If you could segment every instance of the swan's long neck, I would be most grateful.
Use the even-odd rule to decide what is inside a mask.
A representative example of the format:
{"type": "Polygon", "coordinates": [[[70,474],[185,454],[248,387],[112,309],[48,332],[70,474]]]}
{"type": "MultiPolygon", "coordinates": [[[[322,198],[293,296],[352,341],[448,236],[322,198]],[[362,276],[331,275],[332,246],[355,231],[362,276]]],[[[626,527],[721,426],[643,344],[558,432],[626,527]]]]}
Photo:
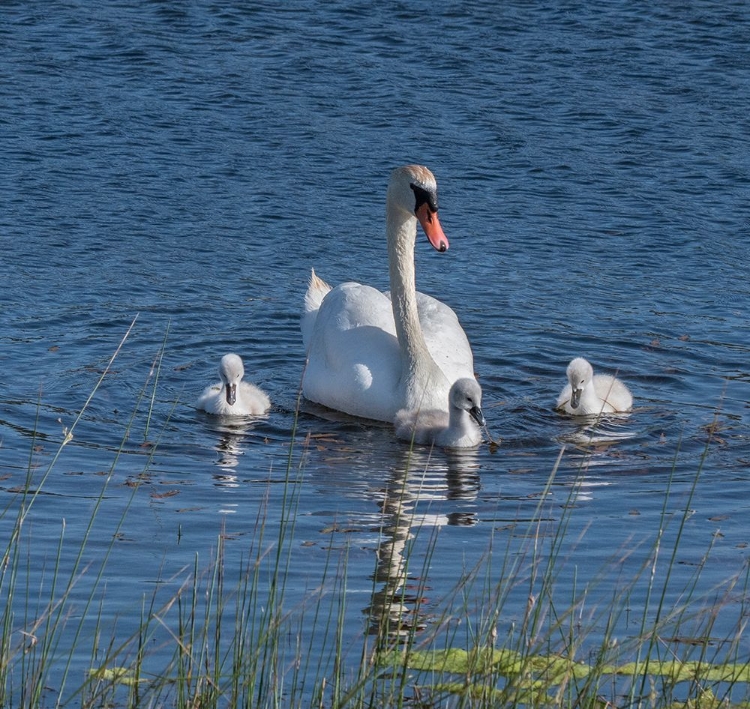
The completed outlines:
{"type": "Polygon", "coordinates": [[[414,252],[417,229],[417,219],[389,203],[387,207],[387,228],[391,297],[396,330],[402,357],[401,383],[406,389],[406,407],[419,408],[430,401],[431,391],[436,388],[437,380],[443,381],[444,376],[430,355],[422,331],[418,314],[415,275],[414,252]]]}

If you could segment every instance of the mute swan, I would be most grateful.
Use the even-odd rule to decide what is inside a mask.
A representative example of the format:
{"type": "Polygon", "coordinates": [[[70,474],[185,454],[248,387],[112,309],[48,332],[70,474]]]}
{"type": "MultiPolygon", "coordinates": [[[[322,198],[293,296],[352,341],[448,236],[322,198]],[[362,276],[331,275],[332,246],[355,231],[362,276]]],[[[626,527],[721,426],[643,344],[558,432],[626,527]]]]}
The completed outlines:
{"type": "Polygon", "coordinates": [[[568,383],[563,389],[558,398],[556,408],[563,410],[567,413],[579,415],[594,415],[605,413],[626,412],[632,409],[633,400],[630,392],[625,384],[611,375],[600,374],[594,375],[592,366],[588,361],[582,358],[574,358],[567,367],[568,383]]]}
{"type": "Polygon", "coordinates": [[[271,406],[268,396],[258,387],[250,383],[241,381],[244,374],[244,366],[241,358],[235,354],[227,354],[222,357],[219,369],[220,382],[205,389],[196,403],[196,407],[214,415],[257,415],[265,413],[271,406]]]}
{"type": "Polygon", "coordinates": [[[481,398],[482,394],[480,386],[474,378],[461,378],[454,383],[449,392],[449,412],[430,410],[424,411],[403,409],[397,413],[394,421],[395,433],[398,438],[420,444],[433,444],[443,447],[473,447],[481,442],[482,436],[480,426],[485,426],[485,420],[481,410],[481,398]]]}
{"type": "Polygon", "coordinates": [[[369,286],[349,281],[332,288],[312,272],[301,321],[302,334],[308,358],[303,380],[303,393],[308,400],[357,416],[391,422],[400,409],[447,410],[448,394],[452,382],[461,377],[473,377],[473,355],[467,338],[453,310],[442,302],[416,291],[414,253],[418,219],[431,245],[440,252],[448,250],[448,242],[439,221],[435,178],[425,166],[409,165],[393,170],[388,187],[386,203],[386,227],[391,293],[383,293],[369,286]]]}

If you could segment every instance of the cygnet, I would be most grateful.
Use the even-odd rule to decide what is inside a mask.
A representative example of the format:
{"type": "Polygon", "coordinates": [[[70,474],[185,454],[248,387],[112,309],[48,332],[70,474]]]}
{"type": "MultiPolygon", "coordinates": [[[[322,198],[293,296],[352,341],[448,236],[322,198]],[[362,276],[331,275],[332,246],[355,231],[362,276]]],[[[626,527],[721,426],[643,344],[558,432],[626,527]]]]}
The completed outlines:
{"type": "Polygon", "coordinates": [[[557,400],[556,408],[575,415],[598,415],[602,413],[610,413],[627,412],[632,409],[633,399],[629,390],[623,382],[611,375],[601,374],[594,375],[592,366],[586,359],[578,357],[572,360],[567,368],[568,384],[564,387],[557,400]]]}
{"type": "Polygon", "coordinates": [[[486,424],[481,408],[482,389],[474,378],[461,378],[454,383],[449,392],[449,411],[431,410],[409,410],[403,409],[397,412],[394,422],[396,436],[401,439],[418,444],[432,445],[455,448],[476,446],[482,441],[482,435],[480,427],[486,424]]]}
{"type": "Polygon", "coordinates": [[[222,357],[219,369],[220,382],[207,387],[198,399],[196,407],[214,415],[234,415],[238,416],[259,415],[267,412],[271,405],[269,398],[264,391],[253,384],[243,381],[244,369],[242,360],[237,354],[228,354],[222,357]]]}

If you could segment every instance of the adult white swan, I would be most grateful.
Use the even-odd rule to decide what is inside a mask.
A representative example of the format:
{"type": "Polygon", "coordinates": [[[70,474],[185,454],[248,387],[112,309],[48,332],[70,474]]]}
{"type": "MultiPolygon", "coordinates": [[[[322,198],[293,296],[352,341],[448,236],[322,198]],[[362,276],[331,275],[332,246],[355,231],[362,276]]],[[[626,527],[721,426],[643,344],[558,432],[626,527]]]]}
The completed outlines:
{"type": "Polygon", "coordinates": [[[583,358],[578,357],[572,360],[567,367],[567,375],[568,381],[558,397],[556,408],[573,415],[598,415],[604,413],[629,412],[632,408],[633,400],[630,391],[624,383],[611,375],[601,374],[594,374],[591,364],[583,358]]]}
{"type": "Polygon", "coordinates": [[[469,342],[452,309],[438,300],[416,291],[414,253],[418,219],[431,245],[440,252],[448,250],[448,243],[437,216],[438,205],[435,178],[425,166],[409,165],[393,170],[388,187],[386,206],[386,229],[391,291],[383,293],[369,286],[348,282],[332,288],[313,274],[306,294],[302,322],[303,339],[308,353],[308,360],[303,380],[303,394],[311,401],[357,416],[392,422],[398,410],[438,409],[447,412],[449,389],[456,379],[473,376],[473,358],[469,342]]]}

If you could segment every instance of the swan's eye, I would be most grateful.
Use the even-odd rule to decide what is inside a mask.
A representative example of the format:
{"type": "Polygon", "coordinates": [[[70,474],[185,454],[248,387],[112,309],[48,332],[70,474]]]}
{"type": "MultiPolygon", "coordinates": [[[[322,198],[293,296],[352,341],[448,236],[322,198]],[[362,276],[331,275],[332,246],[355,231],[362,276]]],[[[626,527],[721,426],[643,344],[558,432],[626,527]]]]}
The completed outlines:
{"type": "Polygon", "coordinates": [[[436,194],[412,183],[410,186],[415,195],[415,213],[423,204],[427,204],[431,212],[438,212],[438,206],[436,194]]]}

